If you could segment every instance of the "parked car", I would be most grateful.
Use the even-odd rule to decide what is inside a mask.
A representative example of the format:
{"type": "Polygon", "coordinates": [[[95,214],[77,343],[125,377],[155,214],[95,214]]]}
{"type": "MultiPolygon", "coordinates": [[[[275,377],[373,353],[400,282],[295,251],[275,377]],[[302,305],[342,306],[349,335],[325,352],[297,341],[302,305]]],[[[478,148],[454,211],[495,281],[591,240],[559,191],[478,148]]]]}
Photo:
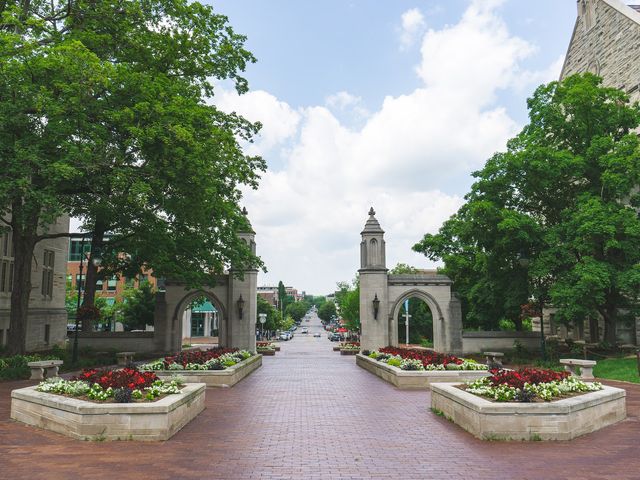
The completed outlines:
{"type": "Polygon", "coordinates": [[[278,339],[286,341],[290,340],[291,337],[289,332],[281,332],[278,339]]]}
{"type": "Polygon", "coordinates": [[[303,327],[301,330],[301,333],[304,334],[308,334],[309,332],[308,333],[308,329],[307,327],[303,327]]]}
{"type": "Polygon", "coordinates": [[[329,338],[332,341],[340,341],[342,338],[342,336],[338,333],[332,333],[329,338]]]}
{"type": "Polygon", "coordinates": [[[314,338],[320,338],[321,336],[320,332],[315,332],[313,335],[314,338]]]}

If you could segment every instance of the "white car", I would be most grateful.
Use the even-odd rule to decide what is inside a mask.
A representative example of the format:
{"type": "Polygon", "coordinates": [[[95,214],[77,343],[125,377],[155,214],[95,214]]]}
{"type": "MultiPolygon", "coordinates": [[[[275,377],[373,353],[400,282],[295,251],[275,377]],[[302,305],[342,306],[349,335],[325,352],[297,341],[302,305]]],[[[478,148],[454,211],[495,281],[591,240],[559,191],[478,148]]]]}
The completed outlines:
{"type": "Polygon", "coordinates": [[[280,332],[279,339],[282,340],[286,341],[290,340],[291,337],[289,332],[282,332],[281,334],[280,332]]]}
{"type": "Polygon", "coordinates": [[[321,336],[320,332],[315,332],[313,335],[313,337],[318,338],[322,337],[321,336]]]}

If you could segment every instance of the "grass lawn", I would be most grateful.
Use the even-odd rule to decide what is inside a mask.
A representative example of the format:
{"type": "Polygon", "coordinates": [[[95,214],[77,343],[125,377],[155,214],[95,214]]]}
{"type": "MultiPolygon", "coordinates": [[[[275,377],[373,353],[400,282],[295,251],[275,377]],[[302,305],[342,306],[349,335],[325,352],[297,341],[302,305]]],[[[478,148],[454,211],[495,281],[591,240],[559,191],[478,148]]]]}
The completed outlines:
{"type": "Polygon", "coordinates": [[[640,378],[638,372],[638,364],[636,358],[622,358],[599,360],[593,371],[595,377],[604,379],[628,381],[629,382],[640,383],[640,378]]]}

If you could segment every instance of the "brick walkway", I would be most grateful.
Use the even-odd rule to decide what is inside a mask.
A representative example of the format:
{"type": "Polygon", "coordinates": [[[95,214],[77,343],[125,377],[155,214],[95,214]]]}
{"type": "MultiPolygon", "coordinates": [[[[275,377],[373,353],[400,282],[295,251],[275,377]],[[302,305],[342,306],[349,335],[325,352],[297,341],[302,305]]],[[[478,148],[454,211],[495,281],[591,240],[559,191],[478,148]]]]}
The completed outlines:
{"type": "Polygon", "coordinates": [[[94,443],[77,441],[52,433],[20,425],[9,420],[10,390],[31,382],[0,383],[0,478],[23,479],[132,479],[143,478],[166,479],[196,478],[215,479],[461,479],[640,479],[640,387],[611,383],[626,388],[629,419],[619,424],[569,442],[481,442],[445,420],[430,413],[430,393],[400,391],[356,366],[354,357],[335,354],[325,335],[320,338],[298,334],[292,341],[284,343],[277,357],[264,357],[264,366],[232,389],[211,389],[207,390],[207,409],[168,442],[152,444],[125,442],[94,443]]]}

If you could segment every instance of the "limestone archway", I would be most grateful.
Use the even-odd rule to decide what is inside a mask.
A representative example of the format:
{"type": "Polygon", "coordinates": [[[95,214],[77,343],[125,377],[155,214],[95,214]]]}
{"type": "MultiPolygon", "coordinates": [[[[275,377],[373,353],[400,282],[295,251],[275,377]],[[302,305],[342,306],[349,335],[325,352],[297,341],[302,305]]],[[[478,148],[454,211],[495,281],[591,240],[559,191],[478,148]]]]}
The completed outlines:
{"type": "Polygon", "coordinates": [[[397,320],[402,304],[408,298],[415,297],[424,301],[430,307],[433,317],[434,350],[458,354],[462,353],[462,318],[460,302],[452,291],[452,281],[447,277],[436,272],[427,271],[415,274],[390,275],[386,267],[384,232],[375,217],[375,212],[372,208],[369,213],[369,217],[362,232],[360,280],[360,300],[361,342],[363,349],[371,350],[390,345],[398,346],[397,320]],[[372,244],[376,251],[372,252],[372,244]]]}
{"type": "Polygon", "coordinates": [[[210,301],[217,311],[218,313],[219,342],[227,330],[226,325],[227,315],[224,303],[212,292],[202,289],[198,289],[187,293],[183,299],[176,305],[172,318],[172,324],[175,323],[175,328],[179,331],[184,332],[184,324],[185,312],[195,300],[203,297],[210,301]]]}
{"type": "MultiPolygon", "coordinates": [[[[165,281],[165,289],[156,295],[154,345],[158,352],[175,352],[180,350],[182,345],[182,312],[195,298],[203,296],[209,299],[219,312],[219,332],[218,341],[220,346],[244,349],[255,351],[256,345],[257,289],[257,270],[244,270],[240,276],[232,270],[229,273],[215,277],[210,285],[195,289],[189,288],[182,283],[169,280],[165,281]]],[[[240,234],[255,254],[255,233],[251,231],[240,234]]]]}

